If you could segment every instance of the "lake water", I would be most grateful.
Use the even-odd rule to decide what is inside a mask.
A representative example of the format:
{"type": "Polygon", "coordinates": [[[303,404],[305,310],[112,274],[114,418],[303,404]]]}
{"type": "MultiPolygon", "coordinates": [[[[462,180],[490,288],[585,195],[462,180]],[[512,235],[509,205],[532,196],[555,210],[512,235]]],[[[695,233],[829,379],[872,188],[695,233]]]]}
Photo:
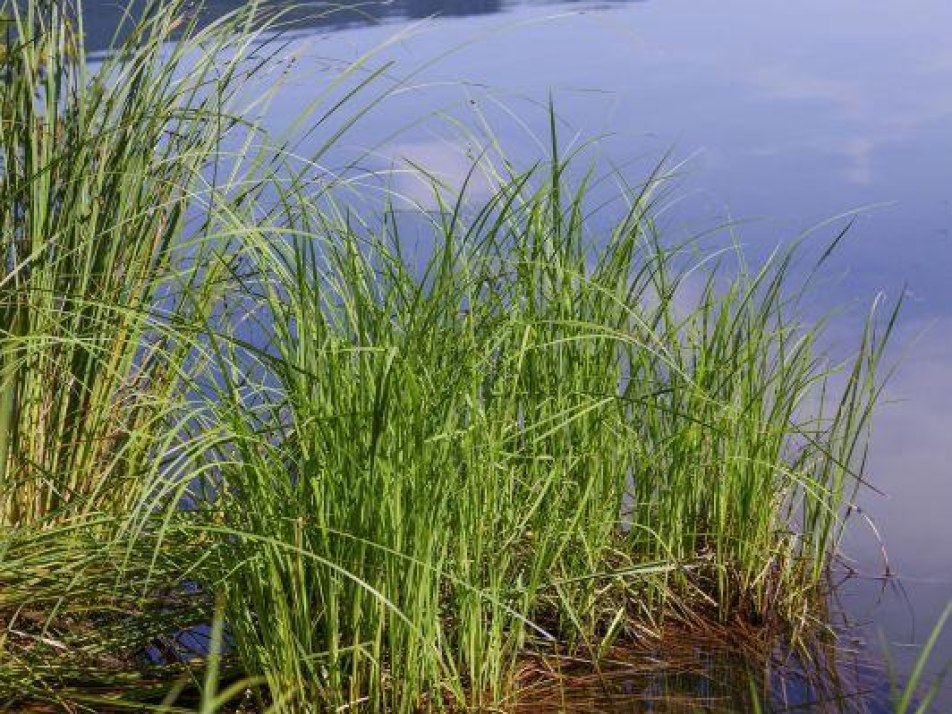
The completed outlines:
{"type": "MultiPolygon", "coordinates": [[[[664,219],[668,232],[685,237],[730,217],[750,256],[763,256],[778,243],[822,221],[862,207],[852,231],[831,265],[832,280],[816,293],[817,310],[843,305],[855,308],[835,323],[834,336],[846,345],[866,305],[881,291],[892,301],[905,289],[906,303],[894,354],[904,354],[876,423],[867,477],[884,495],[864,491],[860,502],[883,538],[894,579],[878,580],[884,569],[878,537],[857,518],[846,547],[860,577],[841,589],[842,606],[862,627],[866,652],[876,659],[885,641],[900,673],[908,670],[931,627],[952,594],[952,238],[952,5],[945,0],[904,3],[863,0],[781,2],[660,0],[561,3],[488,0],[398,0],[380,5],[361,3],[361,12],[313,21],[293,46],[295,69],[269,110],[276,126],[295,114],[329,80],[328,58],[348,60],[400,33],[409,33],[382,52],[404,76],[415,72],[406,90],[389,100],[342,143],[341,151],[365,151],[397,132],[375,156],[383,163],[407,158],[425,164],[451,182],[464,176],[472,147],[418,119],[432,113],[487,118],[506,149],[525,161],[546,151],[535,142],[546,134],[546,104],[552,95],[566,143],[603,136],[594,152],[635,182],[667,152],[685,161],[674,204],[664,219]]],[[[86,0],[86,28],[91,48],[105,48],[116,18],[116,0],[86,0]]],[[[943,635],[930,671],[952,658],[952,628],[943,635]]],[[[952,711],[952,682],[946,682],[935,711],[952,711]]],[[[411,178],[397,188],[411,195],[421,187],[411,178]]],[[[842,219],[820,233],[833,237],[842,219]]]]}

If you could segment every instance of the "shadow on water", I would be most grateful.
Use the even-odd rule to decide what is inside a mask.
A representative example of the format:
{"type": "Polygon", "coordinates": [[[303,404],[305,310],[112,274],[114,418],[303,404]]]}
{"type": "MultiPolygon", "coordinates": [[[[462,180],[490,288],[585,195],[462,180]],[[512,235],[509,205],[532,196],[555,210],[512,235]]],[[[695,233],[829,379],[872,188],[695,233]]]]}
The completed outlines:
{"type": "MultiPolygon", "coordinates": [[[[483,0],[342,0],[338,2],[319,2],[285,3],[295,7],[295,26],[300,29],[339,31],[362,25],[401,20],[418,20],[433,17],[464,17],[500,13],[519,6],[533,4],[539,5],[590,6],[597,8],[629,4],[644,0],[603,0],[594,4],[588,0],[483,0]]],[[[83,11],[87,48],[93,52],[107,50],[112,44],[119,17],[125,11],[134,17],[146,3],[142,1],[127,3],[116,0],[84,0],[83,11]]],[[[246,4],[245,0],[208,0],[202,4],[204,8],[204,22],[208,22],[246,4]]],[[[281,2],[274,2],[275,6],[280,7],[281,2]]]]}
{"type": "MultiPolygon", "coordinates": [[[[498,13],[517,4],[509,0],[344,0],[340,2],[287,3],[295,5],[296,23],[298,27],[328,31],[342,30],[356,26],[394,20],[421,19],[434,16],[457,17],[498,13]]],[[[90,51],[106,50],[112,45],[118,19],[126,6],[131,5],[130,14],[140,13],[145,3],[122,3],[118,0],[86,0],[83,9],[87,46],[90,51]]],[[[244,5],[243,0],[209,0],[204,3],[204,21],[208,22],[244,5]]]]}
{"type": "MultiPolygon", "coordinates": [[[[903,588],[898,580],[845,575],[836,585],[824,623],[814,631],[795,634],[767,625],[738,620],[715,625],[711,621],[668,623],[663,638],[647,637],[641,642],[628,640],[599,652],[594,668],[592,654],[583,648],[567,652],[560,648],[522,655],[505,711],[523,714],[542,714],[556,711],[583,714],[694,714],[775,713],[812,712],[820,714],[895,714],[896,678],[873,652],[877,643],[862,641],[862,625],[843,610],[837,592],[863,586],[884,590],[903,588]]],[[[142,656],[152,665],[182,663],[205,658],[212,649],[211,625],[192,626],[156,641],[142,656]]],[[[233,645],[227,627],[219,651],[226,655],[225,679],[230,682],[241,675],[227,664],[233,645]]],[[[819,613],[828,609],[825,597],[815,605],[819,613]]],[[[910,699],[913,708],[922,703],[921,696],[910,699]]]]}
{"type": "Polygon", "coordinates": [[[881,667],[845,643],[850,639],[842,636],[821,638],[805,648],[793,649],[783,635],[740,631],[732,624],[728,630],[700,634],[692,628],[675,628],[662,642],[635,649],[619,649],[606,653],[597,672],[582,658],[541,659],[526,663],[523,670],[525,689],[515,710],[529,714],[555,711],[628,713],[643,712],[726,714],[737,712],[817,712],[843,714],[886,714],[892,711],[890,681],[881,667]]]}
{"type": "MultiPolygon", "coordinates": [[[[897,714],[946,711],[937,697],[951,665],[945,665],[941,674],[920,679],[921,670],[908,679],[894,668],[895,649],[870,629],[872,623],[855,618],[847,599],[855,590],[878,591],[881,598],[894,594],[906,599],[905,586],[899,577],[868,577],[837,568],[842,575],[832,578],[830,595],[820,597],[814,606],[823,624],[814,630],[797,634],[741,620],[718,625],[687,623],[668,624],[663,639],[627,644],[603,652],[597,668],[590,664],[592,658],[584,655],[540,657],[522,663],[519,702],[512,709],[527,714],[547,712],[704,714],[813,712],[824,714],[897,714]]],[[[926,665],[952,611],[951,602],[927,638],[931,642],[920,651],[918,667],[926,665]]]]}

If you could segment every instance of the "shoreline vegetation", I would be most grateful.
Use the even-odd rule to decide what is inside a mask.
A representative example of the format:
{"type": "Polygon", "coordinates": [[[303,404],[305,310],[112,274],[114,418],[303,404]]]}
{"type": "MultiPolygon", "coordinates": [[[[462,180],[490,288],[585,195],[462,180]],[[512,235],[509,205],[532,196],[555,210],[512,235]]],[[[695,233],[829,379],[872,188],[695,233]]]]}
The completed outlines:
{"type": "Polygon", "coordinates": [[[825,615],[830,574],[862,471],[870,418],[881,387],[880,362],[899,307],[873,306],[852,359],[834,362],[821,350],[824,322],[802,318],[820,262],[802,279],[797,244],[751,268],[735,244],[715,254],[663,241],[652,218],[665,171],[619,193],[628,208],[608,232],[591,230],[588,174],[573,188],[553,118],[550,154],[526,170],[489,173],[491,197],[479,202],[433,185],[437,210],[411,210],[381,187],[366,190],[357,209],[347,171],[331,178],[316,169],[343,134],[386,96],[386,66],[363,56],[340,73],[298,125],[327,140],[302,161],[257,124],[242,87],[276,66],[284,15],[256,4],[200,27],[186,2],[158,0],[126,24],[118,47],[91,69],[84,58],[81,14],[65,2],[24,0],[3,2],[4,41],[0,60],[0,589],[0,707],[12,711],[325,712],[515,709],[533,686],[581,663],[597,674],[625,653],[656,648],[674,633],[721,633],[736,651],[774,652],[778,640],[805,654],[832,636],[825,615]],[[404,235],[412,230],[429,245],[421,254],[404,235]]]}

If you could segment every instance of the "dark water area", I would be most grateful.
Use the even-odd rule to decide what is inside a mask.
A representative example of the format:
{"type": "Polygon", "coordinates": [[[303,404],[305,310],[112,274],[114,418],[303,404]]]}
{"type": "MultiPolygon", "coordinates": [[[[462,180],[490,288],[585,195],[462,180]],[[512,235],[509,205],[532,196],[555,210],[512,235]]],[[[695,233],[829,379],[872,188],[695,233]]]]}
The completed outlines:
{"type": "MultiPolygon", "coordinates": [[[[559,3],[533,2],[407,0],[361,6],[338,14],[313,16],[293,45],[295,69],[269,107],[269,121],[278,127],[291,122],[330,77],[326,57],[349,60],[390,40],[376,61],[391,60],[411,81],[341,141],[339,152],[363,152],[383,166],[407,160],[427,166],[449,183],[461,183],[487,136],[478,129],[484,119],[509,155],[526,162],[545,155],[549,97],[555,102],[566,147],[601,136],[591,155],[635,184],[667,153],[679,164],[677,188],[660,221],[669,235],[682,239],[730,219],[745,250],[756,260],[809,228],[833,219],[816,233],[819,247],[852,219],[853,227],[828,267],[829,280],[813,293],[816,311],[847,307],[831,326],[831,350],[848,349],[865,309],[877,295],[906,300],[892,354],[899,362],[875,425],[866,477],[879,492],[864,490],[858,503],[875,526],[856,516],[843,550],[857,574],[839,589],[838,602],[852,624],[845,644],[880,664],[885,646],[901,680],[952,594],[952,269],[952,4],[939,0],[906,4],[866,1],[773,3],[739,0],[705,3],[676,0],[559,3]],[[455,117],[473,131],[464,137],[420,119],[432,115],[455,117]]],[[[105,49],[118,13],[116,0],[86,0],[86,36],[91,49],[105,49]]],[[[884,666],[875,676],[864,670],[858,691],[874,692],[858,705],[879,712],[890,685],[884,666]]],[[[429,193],[421,180],[405,173],[395,179],[397,191],[425,203],[429,193]]],[[[943,633],[925,677],[952,659],[952,631],[943,633]]],[[[952,711],[952,683],[945,683],[933,711],[952,711]]],[[[212,2],[212,15],[235,4],[212,2]]],[[[633,705],[625,711],[662,711],[633,705]]]]}
{"type": "MultiPolygon", "coordinates": [[[[294,3],[297,26],[303,29],[337,31],[357,26],[390,21],[421,19],[433,17],[460,17],[498,13],[510,8],[515,3],[505,0],[397,0],[383,1],[351,0],[343,2],[314,2],[294,3]]],[[[111,46],[116,29],[117,20],[127,9],[131,16],[139,17],[144,3],[131,3],[120,0],[89,0],[84,3],[83,10],[87,47],[93,51],[104,50],[111,46]]],[[[243,3],[232,0],[209,0],[203,4],[203,23],[221,16],[243,3]]],[[[281,3],[270,3],[277,7],[281,3]]]]}

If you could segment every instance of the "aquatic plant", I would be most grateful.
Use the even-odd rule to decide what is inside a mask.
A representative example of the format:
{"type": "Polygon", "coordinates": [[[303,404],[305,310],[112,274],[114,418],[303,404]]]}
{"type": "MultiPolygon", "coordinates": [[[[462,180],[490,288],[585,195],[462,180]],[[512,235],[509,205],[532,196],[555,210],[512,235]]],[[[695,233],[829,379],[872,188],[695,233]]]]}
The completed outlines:
{"type": "Polygon", "coordinates": [[[711,255],[663,240],[652,218],[663,169],[623,195],[629,209],[602,233],[590,213],[590,173],[573,187],[552,116],[551,153],[532,169],[492,173],[492,197],[480,202],[433,187],[437,211],[411,211],[383,186],[353,202],[344,178],[314,173],[319,158],[393,87],[365,56],[336,77],[298,125],[328,134],[305,164],[238,110],[239,84],[274,61],[258,41],[273,24],[254,6],[202,29],[179,3],[149,5],[113,53],[92,71],[79,41],[78,15],[58,4],[30,0],[3,6],[15,21],[3,59],[0,202],[4,264],[0,287],[0,611],[9,626],[0,678],[8,704],[30,698],[91,708],[161,702],[204,687],[204,709],[215,709],[219,676],[258,708],[277,712],[505,707],[516,699],[526,656],[572,655],[597,664],[611,648],[659,636],[670,623],[777,628],[796,638],[813,626],[853,491],[861,482],[866,430],[880,388],[876,373],[896,312],[872,310],[854,357],[838,363],[822,353],[823,323],[801,317],[814,272],[798,272],[796,243],[751,269],[736,244],[711,255]],[[210,621],[217,605],[207,677],[180,658],[175,636],[210,621]]]}
{"type": "Polygon", "coordinates": [[[952,667],[952,659],[948,660],[933,679],[923,691],[925,669],[931,658],[937,642],[952,614],[952,600],[945,607],[922,647],[907,680],[903,686],[893,686],[893,711],[897,714],[906,714],[911,711],[920,714],[928,712],[944,681],[952,667]]]}
{"type": "MultiPolygon", "coordinates": [[[[164,462],[159,450],[165,416],[178,401],[180,372],[189,359],[192,346],[162,327],[205,309],[213,285],[197,259],[185,260],[188,253],[202,248],[184,241],[186,221],[201,222],[195,193],[219,146],[234,66],[195,65],[183,82],[181,68],[187,46],[165,44],[183,11],[182,3],[152,5],[116,53],[90,72],[81,41],[81,16],[63,2],[4,2],[1,13],[10,17],[0,84],[0,334],[0,528],[19,527],[52,518],[102,510],[120,513],[135,501],[148,475],[164,462]]],[[[193,41],[224,42],[224,35],[208,32],[193,41]]]]}
{"type": "Polygon", "coordinates": [[[681,248],[662,245],[650,217],[652,181],[632,199],[629,214],[605,237],[587,235],[584,188],[572,194],[563,183],[567,167],[556,155],[543,176],[535,169],[504,182],[490,201],[468,214],[459,202],[433,215],[423,255],[404,253],[400,215],[391,210],[364,228],[342,211],[296,209],[267,226],[236,217],[249,265],[238,279],[256,325],[253,339],[215,334],[221,380],[209,406],[216,467],[204,491],[215,495],[177,519],[183,529],[217,537],[216,568],[237,655],[294,709],[368,702],[370,707],[405,711],[453,703],[489,706],[506,700],[522,652],[558,645],[591,659],[616,642],[657,633],[668,619],[798,623],[809,616],[809,593],[819,593],[839,536],[878,383],[872,377],[883,346],[870,325],[857,356],[845,366],[829,364],[817,350],[821,327],[797,321],[797,291],[791,291],[793,247],[751,272],[739,258],[730,271],[711,269],[693,304],[681,295],[698,267],[681,248]],[[833,375],[846,375],[830,416],[802,406],[821,395],[828,406],[833,375]]]}
{"type": "Polygon", "coordinates": [[[188,625],[206,622],[210,610],[204,597],[191,597],[181,578],[193,550],[188,543],[158,542],[141,532],[134,544],[116,533],[158,478],[191,473],[187,447],[182,446],[190,408],[187,389],[203,362],[191,325],[214,307],[219,286],[207,243],[209,170],[220,162],[220,146],[243,57],[232,42],[248,17],[242,12],[200,31],[179,2],[142,4],[139,19],[126,25],[113,54],[91,61],[84,54],[80,8],[62,2],[10,2],[0,3],[4,47],[0,60],[0,546],[0,708],[21,708],[23,697],[52,702],[79,701],[76,683],[102,695],[133,683],[146,694],[167,691],[169,672],[149,674],[148,649],[188,625]],[[196,64],[193,52],[201,45],[217,60],[196,64]],[[177,43],[170,42],[174,28],[186,32],[177,43]]]}

